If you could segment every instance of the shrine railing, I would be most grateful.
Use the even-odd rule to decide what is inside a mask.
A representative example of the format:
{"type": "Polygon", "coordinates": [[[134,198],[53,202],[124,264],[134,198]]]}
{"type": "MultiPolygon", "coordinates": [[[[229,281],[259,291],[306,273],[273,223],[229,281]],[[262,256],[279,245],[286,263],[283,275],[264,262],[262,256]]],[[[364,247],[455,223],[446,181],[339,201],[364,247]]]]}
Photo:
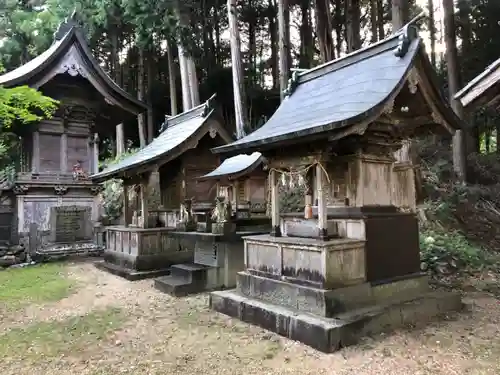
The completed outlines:
{"type": "Polygon", "coordinates": [[[23,172],[18,172],[16,180],[19,182],[32,182],[36,181],[41,182],[52,182],[56,181],[62,183],[77,183],[88,184],[93,183],[88,179],[75,179],[72,173],[57,173],[45,172],[41,173],[23,172]]]}

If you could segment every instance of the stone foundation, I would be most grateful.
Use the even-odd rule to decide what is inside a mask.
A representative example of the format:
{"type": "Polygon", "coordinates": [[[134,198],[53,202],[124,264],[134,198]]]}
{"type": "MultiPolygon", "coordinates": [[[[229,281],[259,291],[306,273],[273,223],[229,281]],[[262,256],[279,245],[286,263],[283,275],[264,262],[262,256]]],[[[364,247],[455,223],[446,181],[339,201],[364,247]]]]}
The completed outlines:
{"type": "Polygon", "coordinates": [[[462,308],[461,299],[459,293],[429,291],[426,276],[417,276],[404,280],[376,285],[366,283],[337,290],[323,290],[291,285],[286,283],[265,284],[270,281],[240,273],[238,288],[234,290],[213,292],[210,295],[210,307],[216,311],[261,327],[291,339],[299,341],[320,351],[328,353],[356,343],[364,336],[385,332],[410,325],[426,322],[462,308]]]}

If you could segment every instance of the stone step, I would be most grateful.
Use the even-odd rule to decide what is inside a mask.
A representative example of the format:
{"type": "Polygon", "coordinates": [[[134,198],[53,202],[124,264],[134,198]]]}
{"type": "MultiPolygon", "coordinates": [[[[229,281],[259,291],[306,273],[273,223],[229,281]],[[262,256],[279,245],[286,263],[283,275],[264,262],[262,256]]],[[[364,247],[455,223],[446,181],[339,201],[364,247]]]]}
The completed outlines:
{"type": "Polygon", "coordinates": [[[171,271],[171,275],[190,283],[194,283],[204,279],[205,273],[206,275],[206,270],[211,267],[207,266],[193,263],[186,263],[184,264],[180,264],[172,265],[170,269],[171,271]]]}
{"type": "Polygon", "coordinates": [[[235,290],[211,292],[209,303],[213,310],[261,327],[293,340],[301,342],[325,353],[330,353],[358,342],[362,337],[388,331],[407,326],[432,320],[444,314],[459,310],[463,307],[459,294],[452,292],[428,292],[413,300],[401,303],[385,304],[379,304],[344,312],[333,318],[327,318],[260,300],[249,298],[235,290]]]}
{"type": "Polygon", "coordinates": [[[154,286],[157,290],[175,297],[181,297],[186,296],[190,294],[199,292],[200,288],[199,283],[194,283],[178,277],[174,275],[167,276],[161,277],[154,279],[154,286]]]}
{"type": "Polygon", "coordinates": [[[295,309],[325,317],[330,317],[343,312],[372,305],[380,301],[395,302],[402,302],[413,299],[429,291],[427,275],[418,275],[389,283],[372,286],[369,282],[335,289],[325,289],[293,283],[286,280],[274,279],[252,274],[246,271],[238,272],[237,279],[238,291],[245,296],[289,308],[295,309]]]}

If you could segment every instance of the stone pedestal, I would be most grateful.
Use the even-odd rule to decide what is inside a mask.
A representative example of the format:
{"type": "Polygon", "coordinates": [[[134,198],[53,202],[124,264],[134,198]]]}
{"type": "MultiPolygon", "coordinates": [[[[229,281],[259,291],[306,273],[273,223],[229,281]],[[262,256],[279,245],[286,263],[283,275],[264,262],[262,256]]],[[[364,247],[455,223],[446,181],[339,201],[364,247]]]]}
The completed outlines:
{"type": "MultiPolygon", "coordinates": [[[[245,271],[239,272],[236,289],[210,293],[210,306],[214,310],[259,326],[311,346],[323,352],[332,352],[344,346],[356,343],[362,336],[376,333],[431,319],[451,311],[459,310],[462,306],[459,293],[437,293],[429,289],[427,277],[419,272],[409,273],[403,276],[369,281],[367,276],[376,265],[384,269],[379,274],[396,273],[390,265],[390,261],[376,258],[385,256],[378,244],[387,242],[369,240],[373,235],[366,231],[366,239],[343,238],[326,241],[308,238],[276,237],[268,235],[245,237],[245,271]]],[[[404,255],[405,243],[399,248],[404,255]]],[[[362,216],[358,219],[364,224],[366,218],[362,216]]]]}
{"type": "Polygon", "coordinates": [[[125,278],[132,280],[161,276],[169,273],[169,267],[173,264],[191,261],[193,258],[193,247],[189,244],[181,243],[170,235],[174,229],[170,228],[139,228],[116,226],[118,227],[107,227],[107,247],[104,253],[104,261],[96,264],[98,267],[125,278]]]}
{"type": "Polygon", "coordinates": [[[216,223],[212,223],[212,234],[219,235],[223,235],[221,236],[227,235],[234,234],[236,230],[236,226],[234,223],[230,222],[214,222],[216,223]]]}

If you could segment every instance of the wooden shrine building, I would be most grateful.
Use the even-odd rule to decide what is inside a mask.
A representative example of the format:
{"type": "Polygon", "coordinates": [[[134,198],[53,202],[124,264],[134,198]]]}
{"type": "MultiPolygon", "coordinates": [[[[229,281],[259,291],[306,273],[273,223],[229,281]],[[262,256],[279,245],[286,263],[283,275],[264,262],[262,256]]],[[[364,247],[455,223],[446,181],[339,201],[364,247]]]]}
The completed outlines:
{"type": "Polygon", "coordinates": [[[233,210],[235,218],[246,218],[266,213],[267,185],[267,174],[264,168],[264,159],[259,152],[255,152],[250,155],[243,154],[234,156],[223,161],[222,164],[213,171],[199,178],[198,181],[206,181],[211,180],[217,182],[217,197],[224,197],[231,202],[231,206],[233,210]]]}
{"type": "Polygon", "coordinates": [[[470,110],[488,107],[500,111],[500,58],[487,67],[484,72],[480,74],[455,95],[456,99],[460,100],[463,107],[470,110]]]}
{"type": "Polygon", "coordinates": [[[114,131],[115,125],[134,118],[139,114],[148,110],[148,106],[121,89],[103,70],[94,56],[73,14],[59,28],[55,34],[53,44],[43,53],[19,68],[0,76],[0,85],[8,88],[23,85],[28,85],[59,101],[60,105],[53,117],[38,123],[13,128],[22,138],[22,147],[20,151],[20,164],[12,189],[15,194],[17,233],[25,243],[32,223],[37,225],[38,235],[36,247],[38,251],[51,253],[97,250],[93,238],[93,223],[98,217],[98,203],[96,196],[101,188],[87,177],[98,172],[99,136],[114,131]]]}
{"type": "Polygon", "coordinates": [[[237,272],[242,271],[244,266],[244,244],[241,236],[267,233],[270,229],[270,221],[266,214],[267,188],[267,174],[265,160],[260,153],[256,152],[250,155],[236,155],[225,160],[214,170],[209,173],[199,177],[197,181],[214,182],[217,192],[217,201],[213,207],[205,216],[197,215],[196,232],[171,232],[169,237],[192,241],[194,251],[194,258],[193,263],[186,263],[176,264],[171,267],[171,274],[155,279],[155,287],[164,292],[177,296],[224,288],[231,288],[236,286],[236,278],[237,272]]]}
{"type": "Polygon", "coordinates": [[[439,92],[435,75],[414,25],[410,23],[384,40],[346,56],[301,73],[294,73],[285,99],[269,121],[254,132],[230,144],[216,148],[214,152],[226,155],[260,152],[268,161],[272,228],[269,234],[245,237],[244,271],[238,272],[237,289],[210,293],[210,305],[215,310],[265,328],[323,351],[330,352],[355,342],[361,336],[413,323],[417,320],[431,318],[462,306],[458,294],[431,292],[426,275],[420,272],[419,231],[415,213],[398,207],[394,198],[403,188],[395,177],[395,153],[406,139],[422,134],[441,132],[452,134],[462,125],[439,92]],[[280,189],[298,185],[304,188],[304,213],[283,212],[280,206],[280,189]]]}
{"type": "Polygon", "coordinates": [[[168,268],[171,264],[193,260],[193,248],[190,243],[171,239],[169,233],[175,230],[192,230],[191,226],[195,224],[192,211],[200,210],[204,212],[211,210],[217,194],[215,181],[198,182],[197,178],[210,172],[219,165],[219,156],[212,153],[210,148],[229,143],[233,139],[223,125],[214,107],[214,96],[203,104],[174,117],[166,117],[159,136],[144,148],[100,172],[90,176],[91,180],[98,183],[108,179],[115,178],[123,180],[124,192],[124,225],[107,227],[107,247],[105,251],[105,262],[100,265],[109,271],[131,279],[147,277],[168,273],[168,268]],[[131,213],[130,190],[137,191],[139,196],[138,209],[131,213]]]}

